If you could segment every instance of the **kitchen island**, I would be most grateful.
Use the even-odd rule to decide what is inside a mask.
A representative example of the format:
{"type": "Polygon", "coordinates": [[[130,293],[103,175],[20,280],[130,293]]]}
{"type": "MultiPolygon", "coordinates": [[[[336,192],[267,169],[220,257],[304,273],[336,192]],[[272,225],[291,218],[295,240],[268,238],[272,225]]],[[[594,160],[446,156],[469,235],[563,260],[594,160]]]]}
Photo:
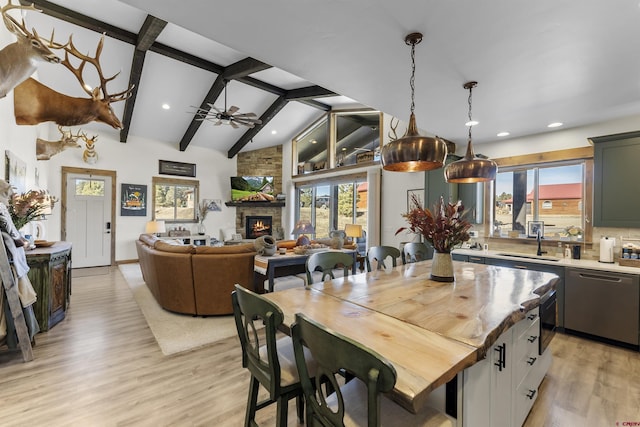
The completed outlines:
{"type": "MultiPolygon", "coordinates": [[[[315,285],[306,289],[293,289],[264,295],[283,309],[286,324],[292,324],[296,312],[302,312],[333,329],[360,342],[378,352],[389,360],[399,372],[396,385],[390,397],[414,413],[425,405],[439,406],[455,419],[458,425],[489,426],[511,425],[518,399],[510,397],[527,377],[534,377],[536,390],[550,363],[551,357],[548,351],[542,356],[534,371],[520,370],[519,360],[513,360],[513,370],[510,362],[508,380],[498,375],[507,371],[506,367],[497,368],[495,364],[506,364],[503,356],[515,358],[516,354],[526,362],[534,357],[538,360],[537,345],[523,348],[517,341],[522,338],[536,341],[539,335],[538,306],[542,295],[555,288],[558,277],[554,274],[467,263],[454,262],[455,283],[436,282],[429,279],[431,262],[425,261],[389,269],[341,278],[315,285]],[[431,398],[446,391],[447,397],[442,404],[431,398]],[[492,361],[499,352],[499,361],[492,361]]],[[[533,403],[535,396],[534,392],[529,400],[533,403]]]]}

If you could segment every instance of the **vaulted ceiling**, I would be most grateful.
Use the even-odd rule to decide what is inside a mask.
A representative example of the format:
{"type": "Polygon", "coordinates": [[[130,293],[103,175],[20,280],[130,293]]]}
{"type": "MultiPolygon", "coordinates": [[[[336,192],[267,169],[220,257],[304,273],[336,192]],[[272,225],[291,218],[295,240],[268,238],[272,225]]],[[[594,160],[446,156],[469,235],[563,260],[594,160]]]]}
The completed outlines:
{"type": "MultiPolygon", "coordinates": [[[[53,2],[34,1],[46,14],[27,13],[27,23],[46,35],[55,26],[57,39],[64,40],[71,32],[82,51],[94,51],[99,32],[107,32],[102,64],[112,72],[123,71],[109,86],[121,91],[129,81],[138,83],[136,97],[115,109],[128,125],[117,137],[125,141],[132,135],[156,140],[184,149],[196,145],[223,151],[231,157],[239,151],[278,144],[290,139],[328,109],[366,105],[407,121],[409,110],[410,48],[403,43],[406,33],[420,31],[425,37],[416,48],[415,109],[419,128],[461,144],[466,140],[467,93],[461,86],[470,79],[480,82],[473,93],[473,117],[481,122],[473,129],[474,143],[498,141],[497,132],[508,131],[505,147],[510,138],[553,131],[545,126],[552,122],[563,122],[565,128],[640,114],[640,10],[637,0],[575,2],[550,0],[525,3],[512,1],[368,0],[305,2],[249,0],[235,2],[146,0],[57,0],[53,2]],[[228,86],[229,103],[263,118],[263,126],[250,130],[193,121],[195,109],[209,102],[223,107],[220,95],[225,78],[232,78],[228,86]],[[67,19],[74,14],[56,10],[56,4],[78,14],[74,25],[46,15],[51,13],[67,19]],[[161,110],[161,103],[170,103],[171,110],[161,110]],[[79,21],[93,29],[79,28],[79,21]]],[[[39,79],[62,93],[84,95],[79,86],[64,68],[47,64],[40,66],[39,79]]],[[[99,124],[101,132],[113,131],[99,124]]]]}

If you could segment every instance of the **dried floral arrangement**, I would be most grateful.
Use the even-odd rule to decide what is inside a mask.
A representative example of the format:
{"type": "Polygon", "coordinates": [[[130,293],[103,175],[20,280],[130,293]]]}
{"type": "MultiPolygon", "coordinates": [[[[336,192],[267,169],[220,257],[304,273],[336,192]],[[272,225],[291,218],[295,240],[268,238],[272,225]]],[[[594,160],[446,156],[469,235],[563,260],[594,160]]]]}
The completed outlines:
{"type": "Polygon", "coordinates": [[[9,212],[16,228],[20,229],[30,222],[41,218],[44,213],[53,208],[58,199],[52,196],[45,190],[30,190],[25,193],[17,194],[13,194],[9,202],[9,212]]]}
{"type": "Polygon", "coordinates": [[[442,197],[436,202],[433,213],[427,208],[423,208],[419,199],[416,195],[412,195],[410,204],[414,207],[405,214],[401,214],[409,222],[409,227],[401,227],[396,231],[396,235],[401,232],[408,229],[412,233],[420,233],[428,243],[432,245],[435,250],[442,253],[448,253],[456,246],[469,240],[470,239],[469,230],[472,225],[464,218],[465,212],[461,200],[454,204],[450,203],[445,203],[442,197]]]}

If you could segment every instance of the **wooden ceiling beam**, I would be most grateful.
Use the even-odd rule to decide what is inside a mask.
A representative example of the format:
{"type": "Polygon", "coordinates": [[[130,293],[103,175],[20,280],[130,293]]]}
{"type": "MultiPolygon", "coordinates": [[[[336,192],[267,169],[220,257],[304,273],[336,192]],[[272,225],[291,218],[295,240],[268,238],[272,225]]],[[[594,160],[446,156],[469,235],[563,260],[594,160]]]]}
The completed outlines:
{"type": "MultiPolygon", "coordinates": [[[[210,109],[209,104],[213,104],[223,91],[225,83],[225,79],[222,74],[219,74],[207,94],[204,98],[199,109],[209,111],[210,109]]],[[[185,151],[199,128],[203,122],[202,120],[197,120],[197,114],[196,112],[180,142],[179,147],[180,151],[185,151]]]]}
{"type": "Polygon", "coordinates": [[[261,124],[247,130],[239,139],[228,152],[228,158],[232,158],[239,153],[240,150],[246,146],[257,133],[270,121],[274,118],[280,110],[286,106],[289,101],[284,97],[280,95],[272,104],[260,117],[261,124]]]}
{"type": "Polygon", "coordinates": [[[294,100],[298,101],[303,100],[323,97],[327,97],[338,96],[337,94],[329,90],[319,86],[315,85],[314,86],[310,86],[291,90],[287,91],[286,98],[288,101],[294,100]]]}
{"type": "Polygon", "coordinates": [[[126,99],[122,122],[123,127],[120,132],[120,142],[126,143],[131,124],[131,122],[142,74],[146,52],[151,46],[165,27],[167,22],[148,14],[137,37],[137,41],[132,62],[128,87],[133,88],[129,97],[126,99]]]}

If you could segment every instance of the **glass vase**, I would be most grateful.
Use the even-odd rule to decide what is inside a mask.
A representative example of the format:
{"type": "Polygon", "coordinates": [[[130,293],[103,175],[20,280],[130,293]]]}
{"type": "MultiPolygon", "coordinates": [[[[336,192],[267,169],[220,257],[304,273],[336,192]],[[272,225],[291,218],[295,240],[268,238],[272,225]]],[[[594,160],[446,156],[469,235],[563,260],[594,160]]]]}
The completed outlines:
{"type": "Polygon", "coordinates": [[[197,231],[198,235],[205,235],[206,233],[206,228],[202,220],[200,222],[199,220],[197,227],[197,231]]]}
{"type": "Polygon", "coordinates": [[[431,269],[431,273],[430,278],[435,281],[444,282],[452,282],[455,280],[454,276],[452,258],[450,252],[442,252],[434,251],[431,269]]]}

